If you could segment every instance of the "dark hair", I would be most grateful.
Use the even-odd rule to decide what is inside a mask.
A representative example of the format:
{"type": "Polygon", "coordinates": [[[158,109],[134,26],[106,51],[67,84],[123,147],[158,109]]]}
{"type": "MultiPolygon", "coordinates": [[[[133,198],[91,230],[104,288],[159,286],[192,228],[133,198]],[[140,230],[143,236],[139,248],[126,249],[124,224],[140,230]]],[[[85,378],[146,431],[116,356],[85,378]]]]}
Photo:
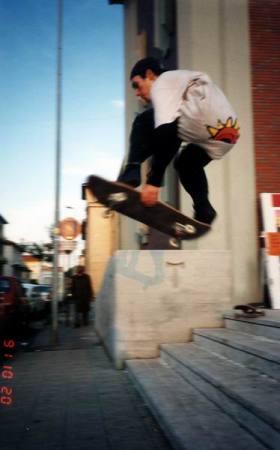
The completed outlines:
{"type": "Polygon", "coordinates": [[[140,76],[145,79],[146,72],[149,68],[155,75],[159,75],[165,71],[163,67],[159,61],[156,58],[152,57],[148,57],[143,59],[142,59],[137,62],[132,69],[130,75],[130,79],[131,79],[136,76],[140,76]]]}

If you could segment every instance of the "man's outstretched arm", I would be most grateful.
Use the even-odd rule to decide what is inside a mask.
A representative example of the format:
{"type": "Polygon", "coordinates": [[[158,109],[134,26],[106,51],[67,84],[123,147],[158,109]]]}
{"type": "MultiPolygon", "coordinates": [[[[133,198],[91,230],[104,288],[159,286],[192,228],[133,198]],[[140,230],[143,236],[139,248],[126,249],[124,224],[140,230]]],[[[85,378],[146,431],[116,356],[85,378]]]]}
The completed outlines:
{"type": "Polygon", "coordinates": [[[152,206],[158,200],[160,188],[163,184],[164,173],[165,173],[167,167],[177,152],[181,144],[181,140],[177,137],[177,121],[168,124],[164,124],[155,129],[152,138],[151,145],[153,146],[152,151],[153,155],[151,165],[151,169],[147,177],[146,185],[142,188],[141,199],[145,205],[152,206]]]}

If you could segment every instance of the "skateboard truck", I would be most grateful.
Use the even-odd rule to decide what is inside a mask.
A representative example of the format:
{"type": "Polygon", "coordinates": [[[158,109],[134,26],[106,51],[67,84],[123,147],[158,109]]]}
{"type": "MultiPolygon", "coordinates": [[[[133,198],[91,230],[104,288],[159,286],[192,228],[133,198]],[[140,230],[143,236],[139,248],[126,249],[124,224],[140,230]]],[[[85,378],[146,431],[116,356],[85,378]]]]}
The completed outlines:
{"type": "Polygon", "coordinates": [[[174,230],[179,237],[182,235],[189,234],[195,234],[197,230],[196,230],[195,226],[194,226],[190,224],[185,225],[180,223],[176,222],[173,227],[174,230]]]}
{"type": "Polygon", "coordinates": [[[104,213],[104,217],[106,218],[110,217],[112,210],[114,210],[118,204],[120,204],[127,200],[127,196],[126,193],[122,192],[117,192],[110,194],[108,197],[108,207],[104,213]]]}
{"type": "Polygon", "coordinates": [[[185,225],[181,223],[177,222],[176,222],[172,227],[176,234],[177,238],[172,238],[169,240],[169,244],[173,247],[175,248],[179,248],[180,247],[180,243],[181,237],[186,235],[187,234],[195,234],[197,231],[196,227],[194,225],[188,224],[185,225]]]}
{"type": "Polygon", "coordinates": [[[108,196],[108,199],[110,203],[115,204],[121,203],[126,200],[127,200],[127,196],[126,193],[122,192],[115,192],[117,193],[113,193],[108,196]]]}

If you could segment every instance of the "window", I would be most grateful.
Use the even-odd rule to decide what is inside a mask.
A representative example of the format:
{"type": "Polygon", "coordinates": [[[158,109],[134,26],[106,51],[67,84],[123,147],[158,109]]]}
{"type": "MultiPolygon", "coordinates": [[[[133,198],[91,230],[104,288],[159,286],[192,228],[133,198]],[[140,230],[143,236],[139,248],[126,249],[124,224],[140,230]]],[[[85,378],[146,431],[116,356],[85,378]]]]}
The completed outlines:
{"type": "Polygon", "coordinates": [[[162,51],[164,58],[170,49],[171,43],[171,37],[175,32],[175,0],[155,0],[155,12],[154,16],[155,20],[154,28],[155,32],[154,41],[154,46],[162,51]]]}

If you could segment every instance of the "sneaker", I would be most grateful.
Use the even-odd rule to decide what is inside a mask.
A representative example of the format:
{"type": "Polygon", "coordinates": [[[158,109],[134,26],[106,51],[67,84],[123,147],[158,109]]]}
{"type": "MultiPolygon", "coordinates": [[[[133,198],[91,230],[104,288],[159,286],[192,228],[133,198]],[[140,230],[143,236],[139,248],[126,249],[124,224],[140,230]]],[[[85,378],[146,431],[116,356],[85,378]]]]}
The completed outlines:
{"type": "Polygon", "coordinates": [[[141,164],[139,163],[127,163],[116,181],[124,183],[133,187],[138,187],[141,183],[141,164]]]}
{"type": "Polygon", "coordinates": [[[214,221],[217,216],[217,214],[215,210],[211,205],[209,202],[207,204],[201,205],[196,205],[194,209],[195,209],[194,219],[196,220],[210,225],[214,221]]]}

